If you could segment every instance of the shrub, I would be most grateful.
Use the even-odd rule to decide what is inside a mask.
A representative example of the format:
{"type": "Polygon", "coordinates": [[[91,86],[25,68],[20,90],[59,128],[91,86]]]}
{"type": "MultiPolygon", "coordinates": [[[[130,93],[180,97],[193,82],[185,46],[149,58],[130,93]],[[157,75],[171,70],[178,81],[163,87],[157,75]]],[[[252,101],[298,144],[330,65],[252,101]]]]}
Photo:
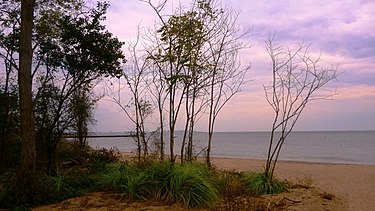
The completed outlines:
{"type": "Polygon", "coordinates": [[[260,173],[252,173],[245,177],[244,181],[249,190],[252,194],[260,195],[265,194],[273,194],[280,193],[286,190],[288,186],[289,185],[285,182],[280,181],[274,178],[272,178],[267,174],[264,172],[260,173]]]}
{"type": "Polygon", "coordinates": [[[120,160],[121,154],[117,148],[105,149],[106,148],[101,148],[99,149],[91,150],[89,154],[88,165],[89,169],[91,173],[99,173],[105,169],[106,164],[119,162],[118,161],[120,160]]]}
{"type": "Polygon", "coordinates": [[[72,166],[85,164],[89,158],[89,155],[90,147],[86,146],[88,147],[82,148],[79,143],[80,142],[62,139],[59,143],[56,150],[56,159],[58,164],[64,163],[62,164],[65,166],[72,166]]]}
{"type": "Polygon", "coordinates": [[[102,148],[96,149],[92,151],[91,150],[90,157],[91,155],[91,160],[98,162],[103,162],[107,163],[119,161],[119,159],[121,156],[121,154],[119,150],[115,147],[110,149],[102,148]]]}
{"type": "Polygon", "coordinates": [[[33,206],[37,204],[44,203],[49,203],[63,200],[64,199],[80,195],[80,191],[75,187],[70,185],[67,181],[65,175],[58,169],[55,176],[40,175],[34,185],[34,189],[32,194],[28,193],[24,193],[23,191],[18,189],[15,182],[15,172],[9,172],[0,176],[0,208],[13,208],[27,206],[33,206]]]}
{"type": "Polygon", "coordinates": [[[246,187],[243,178],[244,174],[240,172],[230,171],[220,171],[215,175],[216,177],[216,181],[217,185],[219,188],[220,194],[225,198],[232,198],[246,194],[246,187]]]}

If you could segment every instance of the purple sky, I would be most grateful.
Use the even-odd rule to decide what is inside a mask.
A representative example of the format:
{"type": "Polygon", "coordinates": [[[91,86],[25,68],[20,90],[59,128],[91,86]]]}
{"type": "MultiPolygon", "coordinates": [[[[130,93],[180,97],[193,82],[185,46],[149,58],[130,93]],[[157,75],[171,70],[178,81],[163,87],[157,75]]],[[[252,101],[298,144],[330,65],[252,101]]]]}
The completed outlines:
{"type": "MultiPolygon", "coordinates": [[[[310,50],[312,54],[317,55],[321,54],[322,64],[329,65],[338,65],[340,74],[337,81],[329,85],[337,88],[337,94],[333,100],[315,101],[308,105],[296,126],[296,130],[375,130],[375,1],[355,0],[329,1],[325,0],[307,1],[300,0],[280,1],[276,0],[264,1],[222,0],[224,7],[240,10],[238,23],[242,28],[253,27],[252,31],[246,39],[253,47],[241,52],[241,64],[247,64],[251,62],[252,68],[246,77],[250,82],[244,85],[241,92],[232,99],[222,111],[217,121],[216,131],[269,131],[272,121],[273,113],[266,101],[263,86],[270,81],[271,66],[269,57],[265,50],[264,41],[270,33],[276,32],[276,41],[284,45],[292,46],[302,41],[313,44],[310,50]]],[[[136,0],[112,0],[107,16],[106,24],[109,30],[121,40],[127,43],[135,37],[138,24],[147,27],[151,27],[157,19],[154,13],[147,4],[136,0]]],[[[99,104],[96,113],[97,124],[92,128],[96,131],[117,131],[132,130],[133,128],[120,108],[109,100],[102,100],[99,104]]],[[[206,120],[198,123],[196,130],[206,131],[206,120]]]]}

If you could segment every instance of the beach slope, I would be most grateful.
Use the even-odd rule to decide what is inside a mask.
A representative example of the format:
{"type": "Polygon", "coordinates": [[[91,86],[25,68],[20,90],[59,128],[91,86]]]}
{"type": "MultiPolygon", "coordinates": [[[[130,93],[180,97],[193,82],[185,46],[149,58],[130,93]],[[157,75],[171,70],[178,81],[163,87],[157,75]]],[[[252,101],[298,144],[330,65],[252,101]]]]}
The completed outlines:
{"type": "MultiPolygon", "coordinates": [[[[323,192],[329,193],[341,199],[348,210],[373,210],[375,206],[375,166],[369,165],[335,164],[309,163],[280,161],[277,166],[275,173],[279,179],[286,179],[292,182],[307,182],[310,180],[312,186],[323,192]]],[[[212,162],[217,168],[221,169],[243,171],[261,171],[266,161],[260,160],[229,158],[213,158],[212,162]]]]}

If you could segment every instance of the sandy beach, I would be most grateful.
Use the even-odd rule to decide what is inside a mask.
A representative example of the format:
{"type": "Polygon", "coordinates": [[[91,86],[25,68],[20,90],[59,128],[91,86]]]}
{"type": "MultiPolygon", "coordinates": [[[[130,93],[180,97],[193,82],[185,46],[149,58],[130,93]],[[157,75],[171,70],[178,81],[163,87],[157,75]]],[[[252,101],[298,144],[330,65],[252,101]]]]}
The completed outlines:
{"type": "MultiPolygon", "coordinates": [[[[280,179],[286,179],[292,182],[297,182],[300,180],[311,180],[312,186],[323,192],[331,193],[340,198],[348,209],[349,210],[374,210],[375,206],[375,166],[371,165],[333,164],[311,163],[298,162],[280,161],[277,166],[275,174],[280,179]]],[[[230,158],[213,158],[212,162],[217,168],[221,169],[243,171],[261,171],[266,161],[260,160],[230,158]]]]}

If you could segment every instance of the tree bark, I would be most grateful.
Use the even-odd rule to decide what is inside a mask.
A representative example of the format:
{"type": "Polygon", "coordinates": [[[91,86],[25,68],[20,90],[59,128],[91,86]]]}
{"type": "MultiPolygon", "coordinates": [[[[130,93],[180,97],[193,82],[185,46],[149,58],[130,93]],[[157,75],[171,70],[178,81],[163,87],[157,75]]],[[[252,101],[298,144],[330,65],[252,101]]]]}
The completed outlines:
{"type": "Polygon", "coordinates": [[[17,186],[21,188],[26,188],[29,190],[24,190],[26,194],[32,194],[35,182],[36,168],[36,153],[35,130],[35,126],[32,96],[32,78],[31,74],[32,62],[32,39],[33,17],[33,12],[35,0],[21,0],[21,22],[20,41],[19,64],[20,68],[18,76],[19,91],[20,111],[21,139],[22,139],[21,158],[17,171],[17,186]]]}

